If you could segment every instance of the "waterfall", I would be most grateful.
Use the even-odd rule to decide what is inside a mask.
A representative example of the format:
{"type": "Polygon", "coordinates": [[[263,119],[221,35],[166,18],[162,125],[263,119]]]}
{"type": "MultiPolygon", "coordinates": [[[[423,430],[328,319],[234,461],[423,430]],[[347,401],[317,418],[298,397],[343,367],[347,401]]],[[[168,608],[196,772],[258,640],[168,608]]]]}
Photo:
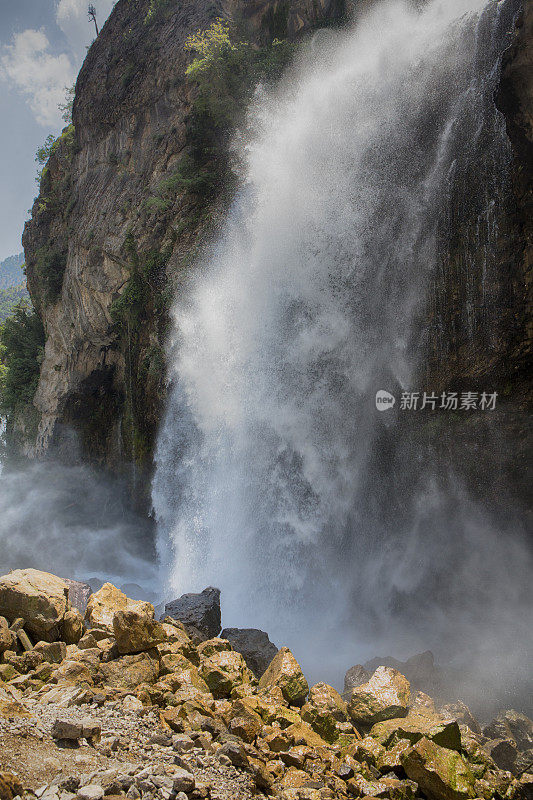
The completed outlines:
{"type": "Polygon", "coordinates": [[[464,263],[477,270],[481,250],[485,280],[494,271],[498,186],[504,186],[510,157],[504,124],[492,101],[501,54],[507,45],[517,3],[480,0],[431,0],[419,11],[408,2],[378,2],[346,32],[318,32],[306,46],[286,82],[273,93],[259,92],[250,112],[250,135],[239,145],[243,166],[242,185],[216,245],[194,269],[173,310],[174,333],[170,349],[170,396],[158,443],[153,491],[159,551],[171,595],[215,585],[221,587],[224,625],[263,627],[277,644],[290,644],[310,674],[337,680],[350,664],[387,650],[404,656],[431,646],[450,659],[474,637],[484,654],[499,635],[502,652],[523,633],[519,619],[528,558],[518,534],[495,522],[428,442],[426,418],[406,415],[397,406],[384,414],[375,408],[376,391],[425,390],[423,364],[432,338],[445,354],[446,344],[428,322],[429,289],[446,266],[446,248],[463,201],[470,217],[464,263]]]}

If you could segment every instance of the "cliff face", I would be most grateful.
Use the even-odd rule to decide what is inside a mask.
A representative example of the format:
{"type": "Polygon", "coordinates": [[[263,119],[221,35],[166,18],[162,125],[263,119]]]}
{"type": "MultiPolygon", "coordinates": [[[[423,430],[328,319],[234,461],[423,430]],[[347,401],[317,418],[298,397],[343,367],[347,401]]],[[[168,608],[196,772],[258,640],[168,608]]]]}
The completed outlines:
{"type": "MultiPolygon", "coordinates": [[[[349,9],[337,0],[215,0],[184,0],[178,4],[164,0],[119,0],[99,37],[92,46],[78,78],[72,128],[64,133],[50,160],[24,238],[29,290],[46,326],[46,351],[34,404],[40,415],[37,438],[27,440],[26,453],[37,458],[56,448],[67,458],[75,454],[130,477],[133,487],[147,487],[156,428],[164,405],[164,346],[170,301],[199,244],[213,231],[228,194],[219,190],[204,198],[175,179],[190,141],[196,89],[184,75],[189,57],[184,50],[185,38],[199,29],[206,29],[219,16],[231,20],[256,49],[275,38],[296,39],[314,27],[334,23],[349,9]]],[[[489,347],[481,332],[487,330],[487,319],[479,318],[474,336],[466,336],[467,308],[480,309],[458,265],[436,285],[432,310],[434,338],[430,345],[428,372],[441,389],[460,381],[494,391],[517,379],[523,399],[527,396],[527,365],[531,355],[530,294],[531,290],[533,89],[533,0],[526,0],[520,27],[504,61],[497,103],[505,116],[514,154],[511,185],[504,201],[497,270],[490,291],[498,322],[489,347]]]]}
{"type": "Polygon", "coordinates": [[[75,453],[116,471],[131,471],[132,481],[149,471],[155,431],[165,397],[163,348],[169,303],[180,275],[194,254],[197,243],[212,228],[224,191],[215,192],[208,202],[175,183],[174,176],[187,144],[187,128],[196,90],[184,75],[189,57],[183,48],[188,35],[206,29],[218,16],[231,21],[253,46],[266,45],[273,37],[295,39],[314,26],[334,22],[343,10],[337,0],[270,0],[215,2],[187,0],[178,4],[160,0],[119,0],[99,37],[92,45],[78,79],[73,114],[74,129],[65,132],[51,156],[23,239],[31,297],[43,318],[47,339],[41,376],[34,403],[41,417],[36,440],[27,442],[26,453],[37,458],[57,447],[65,458],[75,453]],[[73,446],[72,431],[76,434],[78,448],[73,446]]]}

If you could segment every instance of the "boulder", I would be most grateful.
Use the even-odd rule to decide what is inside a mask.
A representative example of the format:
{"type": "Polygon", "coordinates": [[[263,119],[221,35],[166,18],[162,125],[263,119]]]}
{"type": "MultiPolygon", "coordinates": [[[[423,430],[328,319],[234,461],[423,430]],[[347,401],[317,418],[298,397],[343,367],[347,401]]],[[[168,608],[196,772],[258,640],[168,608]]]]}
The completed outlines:
{"type": "Polygon", "coordinates": [[[149,603],[142,601],[135,601],[130,599],[111,583],[105,583],[99,591],[91,595],[88,601],[85,615],[85,619],[91,628],[99,629],[114,635],[113,622],[114,614],[120,611],[134,610],[153,614],[153,606],[149,603]]]}
{"type": "Polygon", "coordinates": [[[221,634],[221,638],[229,641],[234,650],[242,654],[249,668],[254,674],[259,679],[266,670],[268,666],[278,651],[278,648],[271,642],[267,633],[258,629],[225,628],[221,634]]]}
{"type": "Polygon", "coordinates": [[[372,673],[367,670],[362,665],[358,664],[353,666],[346,672],[344,680],[344,693],[350,692],[355,688],[367,682],[371,677],[372,673]]]}
{"type": "Polygon", "coordinates": [[[440,746],[457,751],[461,751],[461,733],[457,721],[452,719],[446,719],[426,709],[419,707],[410,709],[407,715],[403,718],[389,719],[375,724],[370,731],[371,735],[386,747],[400,739],[407,739],[413,744],[423,737],[428,738],[440,746]]]}
{"type": "Polygon", "coordinates": [[[250,684],[254,679],[241,654],[233,651],[217,651],[200,664],[199,672],[215,699],[219,699],[230,696],[232,691],[243,683],[250,684]]]}
{"type": "Polygon", "coordinates": [[[277,686],[281,691],[284,698],[290,705],[303,706],[309,691],[309,687],[301,668],[291,652],[287,647],[282,647],[275,656],[259,681],[259,690],[269,690],[277,686]]]}
{"type": "Polygon", "coordinates": [[[159,674],[159,659],[156,650],[134,655],[127,655],[106,663],[102,663],[100,668],[105,684],[112,687],[128,689],[135,689],[142,683],[150,684],[156,681],[159,674]]]}
{"type": "Polygon", "coordinates": [[[518,750],[526,750],[533,747],[533,721],[523,714],[512,709],[503,712],[494,719],[488,725],[483,728],[483,735],[489,739],[510,739],[514,741],[518,750]]]}
{"type": "Polygon", "coordinates": [[[82,616],[85,612],[89,598],[93,591],[88,583],[85,583],[71,579],[65,578],[64,580],[68,587],[69,591],[69,604],[71,608],[76,608],[82,616]]]}
{"type": "Polygon", "coordinates": [[[515,773],[515,763],[519,752],[513,740],[507,739],[497,739],[495,740],[490,740],[484,745],[484,749],[488,752],[495,763],[501,769],[515,773]]]}
{"type": "Polygon", "coordinates": [[[72,608],[67,610],[60,624],[61,639],[68,644],[77,644],[84,634],[83,618],[80,613],[76,608],[72,608]]]}
{"type": "Polygon", "coordinates": [[[462,701],[457,701],[440,707],[439,712],[443,718],[456,720],[460,724],[467,725],[474,733],[481,734],[481,728],[479,724],[468,707],[462,701]]]}
{"type": "Polygon", "coordinates": [[[0,655],[6,651],[10,651],[16,649],[17,636],[14,632],[5,627],[0,627],[0,655]]]}
{"type": "Polygon", "coordinates": [[[165,605],[164,615],[181,621],[187,630],[197,631],[205,638],[209,639],[217,636],[221,630],[220,590],[209,586],[200,593],[191,593],[185,594],[165,605]]]}
{"type": "Polygon", "coordinates": [[[426,797],[430,800],[464,800],[475,797],[474,784],[475,780],[472,772],[460,754],[446,748],[441,747],[426,738],[423,738],[402,753],[401,760],[408,778],[416,782],[426,797]]]}
{"type": "Polygon", "coordinates": [[[136,653],[148,650],[166,640],[166,633],[162,624],[154,619],[154,608],[148,604],[144,604],[144,608],[136,609],[127,609],[115,612],[113,619],[113,629],[119,653],[124,654],[136,653]]]}
{"type": "Polygon", "coordinates": [[[60,623],[67,609],[67,584],[60,578],[52,574],[33,569],[20,569],[15,570],[0,578],[0,614],[4,616],[11,622],[19,618],[23,620],[25,629],[37,639],[51,642],[60,638],[60,623]]]}
{"type": "Polygon", "coordinates": [[[61,663],[66,658],[67,652],[67,648],[65,642],[59,642],[49,643],[41,641],[36,644],[34,648],[34,652],[39,652],[42,656],[44,661],[50,663],[61,663]]]}
{"type": "Polygon", "coordinates": [[[346,704],[335,689],[324,683],[318,683],[309,690],[309,697],[302,709],[301,714],[302,719],[309,724],[325,741],[332,743],[337,740],[341,732],[351,732],[352,728],[348,722],[346,704]]]}
{"type": "Polygon", "coordinates": [[[381,666],[377,669],[367,683],[355,688],[352,692],[348,705],[348,713],[355,726],[360,725],[369,726],[384,720],[407,715],[410,696],[410,685],[406,678],[393,668],[381,666]]]}

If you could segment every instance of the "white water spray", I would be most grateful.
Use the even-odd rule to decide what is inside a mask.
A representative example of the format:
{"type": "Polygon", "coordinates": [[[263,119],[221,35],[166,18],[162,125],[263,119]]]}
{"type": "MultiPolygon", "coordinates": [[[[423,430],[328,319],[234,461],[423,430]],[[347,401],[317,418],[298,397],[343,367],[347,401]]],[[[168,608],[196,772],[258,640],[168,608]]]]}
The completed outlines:
{"type": "Polygon", "coordinates": [[[482,205],[477,227],[486,231],[484,269],[490,271],[496,197],[486,204],[487,174],[502,184],[510,157],[502,119],[491,102],[498,62],[512,18],[512,4],[480,0],[433,0],[420,12],[403,2],[378,3],[350,32],[316,35],[283,88],[272,97],[260,96],[251,112],[252,137],[243,149],[244,183],[214,253],[191,275],[191,284],[174,309],[175,335],[171,352],[171,395],[158,446],[153,501],[159,528],[159,548],[173,595],[217,584],[222,590],[224,625],[264,627],[278,644],[289,643],[313,677],[337,679],[350,664],[388,648],[407,656],[417,648],[462,646],[476,625],[487,639],[521,636],[519,620],[510,630],[509,621],[521,606],[527,559],[520,542],[493,528],[450,472],[440,474],[392,412],[376,413],[374,399],[377,389],[432,388],[415,385],[426,340],[424,315],[427,292],[438,267],[452,187],[481,162],[479,185],[466,188],[482,205]]]}

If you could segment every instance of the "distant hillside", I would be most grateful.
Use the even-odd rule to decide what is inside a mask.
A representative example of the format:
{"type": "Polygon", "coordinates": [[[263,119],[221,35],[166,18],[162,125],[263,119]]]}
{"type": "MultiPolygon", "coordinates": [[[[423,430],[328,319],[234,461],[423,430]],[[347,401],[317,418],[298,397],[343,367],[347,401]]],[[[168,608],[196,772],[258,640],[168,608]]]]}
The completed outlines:
{"type": "Polygon", "coordinates": [[[8,288],[19,286],[26,283],[25,275],[22,269],[22,265],[24,264],[24,253],[19,253],[21,254],[11,256],[0,263],[0,290],[4,290],[8,288]]]}
{"type": "Polygon", "coordinates": [[[29,297],[25,283],[5,289],[0,289],[0,324],[10,315],[14,307],[22,300],[26,300],[29,306],[30,304],[29,297]]]}

